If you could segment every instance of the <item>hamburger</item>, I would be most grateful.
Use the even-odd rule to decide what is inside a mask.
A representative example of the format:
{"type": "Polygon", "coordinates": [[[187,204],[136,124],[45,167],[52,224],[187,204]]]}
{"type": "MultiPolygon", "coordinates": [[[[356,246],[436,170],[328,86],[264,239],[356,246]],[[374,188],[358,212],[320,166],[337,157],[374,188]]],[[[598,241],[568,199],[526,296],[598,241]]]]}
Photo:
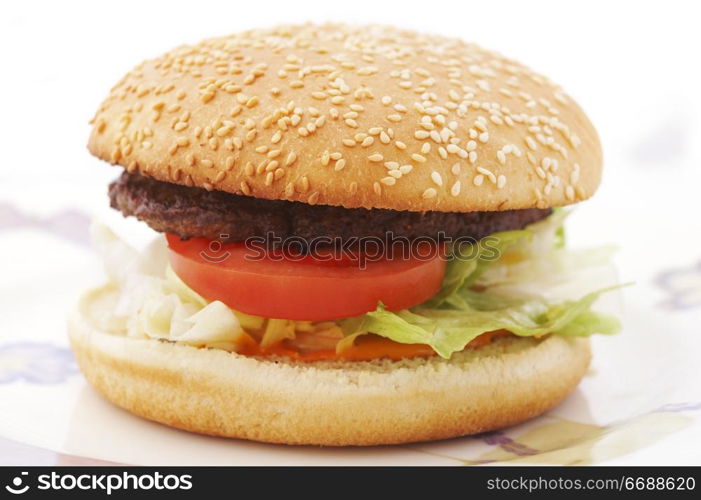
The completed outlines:
{"type": "Polygon", "coordinates": [[[618,321],[594,309],[596,300],[610,288],[585,286],[581,280],[606,263],[608,251],[570,251],[564,234],[565,206],[590,198],[601,180],[602,154],[596,131],[579,106],[553,82],[515,61],[460,40],[386,27],[307,24],[244,32],[181,47],[137,66],[115,85],[94,116],[88,148],[94,156],[124,169],[109,187],[110,206],[161,233],[149,247],[137,252],[102,225],[94,228],[95,242],[105,261],[108,283],[85,294],[69,323],[70,343],[86,379],[107,399],[141,417],[197,433],[276,443],[327,445],[373,445],[441,439],[487,431],[524,421],[553,407],[576,387],[590,363],[589,335],[615,333],[618,321]]]}

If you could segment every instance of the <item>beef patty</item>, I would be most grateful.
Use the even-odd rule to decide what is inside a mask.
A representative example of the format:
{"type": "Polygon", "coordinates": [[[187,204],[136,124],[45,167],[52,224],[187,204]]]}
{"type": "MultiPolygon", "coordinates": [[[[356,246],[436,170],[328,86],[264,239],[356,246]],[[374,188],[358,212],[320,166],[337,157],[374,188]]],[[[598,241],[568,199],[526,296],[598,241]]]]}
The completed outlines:
{"type": "Polygon", "coordinates": [[[449,238],[468,237],[478,239],[498,231],[520,229],[551,214],[551,209],[528,209],[493,212],[415,212],[380,209],[348,208],[279,200],[267,200],[158,181],[141,175],[124,172],[119,178],[109,185],[110,205],[127,216],[134,216],[145,222],[156,231],[177,234],[183,239],[202,237],[232,242],[243,241],[252,236],[267,237],[272,233],[277,238],[295,237],[309,241],[318,237],[334,238],[365,237],[377,237],[385,239],[390,232],[396,237],[414,239],[418,237],[438,238],[440,233],[449,238]]]}

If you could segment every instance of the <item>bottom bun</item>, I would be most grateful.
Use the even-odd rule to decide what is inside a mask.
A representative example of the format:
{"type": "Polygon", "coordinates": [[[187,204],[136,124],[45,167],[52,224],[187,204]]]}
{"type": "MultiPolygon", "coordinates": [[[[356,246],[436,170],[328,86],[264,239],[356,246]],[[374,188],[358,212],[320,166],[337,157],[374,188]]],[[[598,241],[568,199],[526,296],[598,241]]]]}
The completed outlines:
{"type": "Polygon", "coordinates": [[[588,340],[548,336],[541,339],[502,337],[481,348],[454,354],[449,361],[439,357],[363,362],[297,362],[282,358],[252,358],[216,349],[207,349],[109,332],[99,326],[110,312],[109,287],[87,294],[69,323],[70,340],[79,365],[89,382],[110,401],[136,415],[181,429],[199,433],[276,443],[338,446],[391,444],[441,439],[483,432],[511,425],[533,417],[553,407],[576,387],[591,360],[588,340]]]}

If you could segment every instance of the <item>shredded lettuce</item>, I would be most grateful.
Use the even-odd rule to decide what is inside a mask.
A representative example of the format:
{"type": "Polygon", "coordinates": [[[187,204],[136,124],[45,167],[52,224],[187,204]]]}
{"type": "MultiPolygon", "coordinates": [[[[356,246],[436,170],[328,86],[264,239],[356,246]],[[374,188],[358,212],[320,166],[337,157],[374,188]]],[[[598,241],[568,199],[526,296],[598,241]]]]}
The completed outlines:
{"type": "Polygon", "coordinates": [[[127,335],[174,341],[196,346],[214,347],[236,351],[242,344],[251,341],[236,314],[220,301],[208,302],[182,282],[168,266],[165,240],[159,237],[141,253],[121,240],[109,228],[95,224],[92,229],[94,244],[103,259],[106,272],[113,284],[117,285],[119,294],[114,312],[116,322],[125,325],[127,335]]]}
{"type": "Polygon", "coordinates": [[[467,344],[483,333],[499,330],[507,330],[518,336],[541,336],[546,334],[581,336],[616,333],[621,328],[616,317],[591,310],[600,295],[620,287],[616,285],[591,291],[573,300],[554,300],[544,292],[555,283],[567,283],[584,268],[605,262],[610,253],[609,249],[572,252],[565,248],[563,225],[567,212],[558,210],[550,217],[523,230],[495,233],[474,244],[466,244],[453,249],[453,258],[449,262],[441,289],[436,296],[419,306],[396,312],[387,311],[381,303],[374,312],[340,322],[345,338],[337,345],[338,350],[347,349],[359,335],[370,333],[402,343],[417,343],[429,345],[442,357],[448,358],[455,352],[463,350],[467,344]]]}
{"type": "Polygon", "coordinates": [[[163,237],[156,238],[142,253],[124,242],[105,226],[94,224],[92,228],[93,244],[102,258],[106,273],[120,293],[109,324],[116,325],[128,335],[138,337],[147,337],[185,343],[191,345],[234,350],[257,341],[264,351],[286,339],[294,339],[299,332],[327,332],[330,327],[329,322],[315,322],[265,318],[247,314],[231,309],[220,301],[208,301],[182,281],[168,264],[166,243],[163,237]]]}

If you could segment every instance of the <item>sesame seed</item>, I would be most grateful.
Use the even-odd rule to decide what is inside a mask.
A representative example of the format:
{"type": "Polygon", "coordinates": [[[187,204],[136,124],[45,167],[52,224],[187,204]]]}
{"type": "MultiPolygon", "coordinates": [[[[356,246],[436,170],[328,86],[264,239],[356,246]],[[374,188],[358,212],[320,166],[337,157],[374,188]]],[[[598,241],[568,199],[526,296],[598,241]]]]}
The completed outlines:
{"type": "Polygon", "coordinates": [[[568,200],[573,201],[575,198],[575,191],[572,185],[568,185],[565,192],[568,200]]]}
{"type": "Polygon", "coordinates": [[[369,161],[374,162],[379,162],[383,161],[383,155],[378,153],[376,153],[371,155],[370,155],[367,157],[369,161]]]}
{"type": "Polygon", "coordinates": [[[497,178],[497,187],[501,189],[502,188],[506,185],[506,177],[503,175],[499,175],[497,178]]]}
{"type": "Polygon", "coordinates": [[[228,134],[232,131],[233,127],[227,126],[222,126],[216,130],[216,134],[221,137],[222,136],[224,136],[228,134]]]}
{"type": "Polygon", "coordinates": [[[265,172],[267,172],[267,168],[266,168],[270,160],[264,159],[259,162],[255,169],[256,174],[261,174],[265,172]]]}
{"type": "Polygon", "coordinates": [[[579,164],[575,164],[573,169],[570,175],[570,180],[571,184],[575,184],[579,181],[580,173],[579,164]]]}
{"type": "Polygon", "coordinates": [[[434,170],[431,174],[431,179],[436,185],[441,186],[443,185],[443,181],[442,176],[438,172],[434,170]]]}
{"type": "Polygon", "coordinates": [[[425,163],[427,160],[425,156],[415,153],[411,155],[411,158],[415,161],[419,162],[420,163],[425,163]]]}
{"type": "Polygon", "coordinates": [[[391,176],[389,176],[381,179],[380,182],[388,186],[391,186],[395,184],[396,182],[396,178],[391,176]]]}
{"type": "Polygon", "coordinates": [[[451,195],[455,197],[459,195],[461,190],[461,183],[459,180],[455,182],[451,188],[450,193],[451,191],[451,195]]]}
{"type": "Polygon", "coordinates": [[[473,179],[473,181],[474,185],[479,186],[483,185],[484,177],[482,174],[477,174],[473,179]]]}
{"type": "Polygon", "coordinates": [[[284,193],[286,198],[290,198],[293,196],[294,192],[294,185],[292,182],[288,182],[288,183],[285,187],[284,193]]]}
{"type": "Polygon", "coordinates": [[[437,194],[437,193],[436,189],[432,188],[428,188],[423,192],[422,197],[424,199],[428,199],[435,198],[437,194]]]}
{"type": "Polygon", "coordinates": [[[290,152],[287,157],[284,164],[286,165],[284,166],[290,166],[296,162],[297,156],[295,152],[290,152]]]}
{"type": "Polygon", "coordinates": [[[477,171],[489,178],[491,182],[496,183],[497,179],[495,175],[489,170],[483,167],[477,167],[477,171]]]}
{"type": "Polygon", "coordinates": [[[414,136],[415,138],[421,140],[428,138],[430,134],[427,131],[423,130],[416,130],[414,136]]]}

